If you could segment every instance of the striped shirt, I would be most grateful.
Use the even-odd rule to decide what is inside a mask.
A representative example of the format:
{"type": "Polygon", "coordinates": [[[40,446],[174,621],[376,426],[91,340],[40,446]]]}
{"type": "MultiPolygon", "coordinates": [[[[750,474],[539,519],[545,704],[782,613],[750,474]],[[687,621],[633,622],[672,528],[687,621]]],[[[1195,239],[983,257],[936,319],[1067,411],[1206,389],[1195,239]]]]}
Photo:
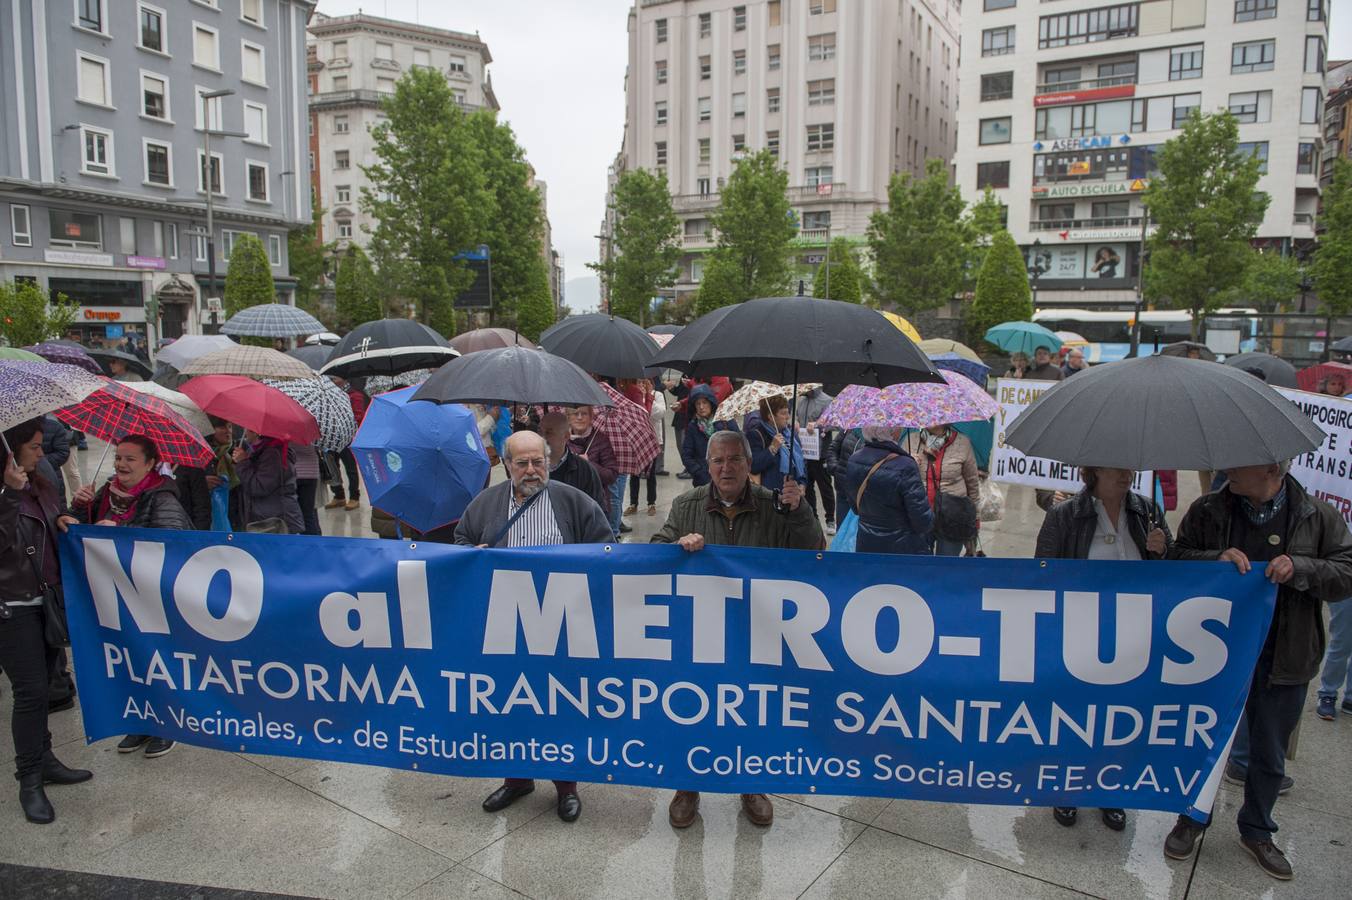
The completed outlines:
{"type": "MultiPolygon", "coordinates": [[[[512,525],[506,537],[504,547],[529,547],[547,545],[558,545],[564,543],[550,499],[547,486],[541,488],[542,496],[535,500],[512,525]]],[[[530,498],[518,503],[514,490],[508,492],[509,499],[508,516],[513,516],[530,498]]]]}

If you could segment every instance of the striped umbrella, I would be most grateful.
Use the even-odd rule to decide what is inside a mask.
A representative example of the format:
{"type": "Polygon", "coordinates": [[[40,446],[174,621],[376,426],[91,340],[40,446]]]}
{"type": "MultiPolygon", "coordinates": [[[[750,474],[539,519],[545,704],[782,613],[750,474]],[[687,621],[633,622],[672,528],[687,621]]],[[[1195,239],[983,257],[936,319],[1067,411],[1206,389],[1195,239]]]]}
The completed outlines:
{"type": "Polygon", "coordinates": [[[174,465],[205,466],[214,459],[214,452],[204,439],[200,430],[161,399],[132,389],[129,385],[109,380],[78,403],[54,411],[56,418],[74,429],[112,443],[130,435],[143,435],[155,443],[161,461],[174,465]]]}
{"type": "Polygon", "coordinates": [[[81,401],[104,386],[105,380],[74,366],[47,362],[34,362],[6,360],[0,362],[0,431],[6,430],[28,420],[81,401]]]}
{"type": "Polygon", "coordinates": [[[63,341],[46,341],[24,348],[51,362],[77,366],[92,374],[102,374],[102,369],[83,347],[73,342],[63,341]]]}
{"type": "Polygon", "coordinates": [[[320,437],[315,446],[322,451],[341,452],[351,444],[356,432],[357,426],[348,395],[329,378],[324,376],[317,376],[309,379],[263,380],[264,384],[277,389],[291,398],[313,416],[319,428],[320,437]]]}
{"type": "Polygon", "coordinates": [[[238,346],[230,349],[213,352],[192,361],[179,371],[186,376],[215,375],[238,375],[258,379],[307,379],[315,377],[313,370],[303,362],[272,349],[250,346],[238,346]]]}
{"type": "Polygon", "coordinates": [[[222,328],[222,332],[229,335],[275,338],[287,338],[320,333],[326,330],[321,322],[305,311],[287,304],[271,303],[245,308],[228,319],[222,328]]]}

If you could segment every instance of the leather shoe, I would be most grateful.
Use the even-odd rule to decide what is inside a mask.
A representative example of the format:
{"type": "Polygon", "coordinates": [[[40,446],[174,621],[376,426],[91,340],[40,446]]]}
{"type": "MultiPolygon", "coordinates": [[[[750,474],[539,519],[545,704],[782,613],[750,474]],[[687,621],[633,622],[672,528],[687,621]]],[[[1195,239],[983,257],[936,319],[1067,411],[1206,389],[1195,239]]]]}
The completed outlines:
{"type": "Polygon", "coordinates": [[[771,801],[766,794],[741,794],[743,808],[748,818],[753,824],[764,827],[770,825],[773,820],[773,809],[771,801]]]}
{"type": "Polygon", "coordinates": [[[41,773],[43,782],[49,784],[67,785],[79,783],[90,780],[93,776],[92,771],[71,769],[59,761],[49,749],[43,756],[41,773]]]}
{"type": "Polygon", "coordinates": [[[1293,876],[1293,872],[1289,862],[1281,850],[1276,847],[1271,840],[1260,841],[1241,837],[1240,842],[1245,849],[1253,856],[1260,867],[1265,873],[1279,880],[1290,880],[1293,876]]]}
{"type": "Polygon", "coordinates": [[[523,785],[517,784],[504,784],[488,796],[482,803],[482,808],[488,812],[496,812],[506,808],[520,798],[528,795],[534,791],[535,787],[533,781],[523,785]]]}
{"type": "Polygon", "coordinates": [[[1183,860],[1191,858],[1195,852],[1198,839],[1204,832],[1204,828],[1186,817],[1180,815],[1174,827],[1167,837],[1164,846],[1164,855],[1172,859],[1183,860]]]}
{"type": "Polygon", "coordinates": [[[49,702],[48,711],[52,713],[69,710],[75,707],[75,696],[71,695],[62,699],[49,702]]]}
{"type": "Polygon", "coordinates": [[[19,798],[21,806],[28,821],[37,824],[49,824],[55,820],[55,812],[45,793],[43,786],[43,773],[37,770],[19,778],[20,786],[19,798]]]}
{"type": "Polygon", "coordinates": [[[680,829],[686,828],[693,824],[699,809],[700,797],[699,792],[685,791],[677,791],[673,797],[669,807],[669,819],[672,827],[680,829]]]}
{"type": "Polygon", "coordinates": [[[575,792],[559,795],[557,802],[557,810],[559,818],[565,822],[573,822],[579,817],[581,810],[580,798],[575,792]]]}

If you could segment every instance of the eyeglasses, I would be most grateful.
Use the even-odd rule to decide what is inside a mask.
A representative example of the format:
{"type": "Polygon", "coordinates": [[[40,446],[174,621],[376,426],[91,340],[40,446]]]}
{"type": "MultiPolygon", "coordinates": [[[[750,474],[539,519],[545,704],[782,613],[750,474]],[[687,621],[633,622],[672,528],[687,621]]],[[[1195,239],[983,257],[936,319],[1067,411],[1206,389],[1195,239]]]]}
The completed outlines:
{"type": "Polygon", "coordinates": [[[519,471],[526,471],[532,468],[544,470],[549,462],[544,458],[537,457],[528,459],[516,458],[511,460],[510,464],[513,469],[519,471]]]}
{"type": "Polygon", "coordinates": [[[744,464],[748,462],[748,457],[741,455],[736,455],[727,457],[716,457],[710,458],[706,461],[710,467],[722,467],[726,465],[737,466],[744,464]]]}

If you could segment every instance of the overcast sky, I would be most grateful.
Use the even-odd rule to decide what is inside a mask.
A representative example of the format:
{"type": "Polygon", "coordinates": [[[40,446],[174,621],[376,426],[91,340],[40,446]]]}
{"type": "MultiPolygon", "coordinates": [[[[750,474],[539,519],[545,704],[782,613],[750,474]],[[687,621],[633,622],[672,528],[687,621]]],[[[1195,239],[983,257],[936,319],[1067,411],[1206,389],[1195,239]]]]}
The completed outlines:
{"type": "MultiPolygon", "coordinates": [[[[597,260],[597,231],[603,215],[606,170],[619,148],[624,117],[623,82],[627,59],[626,19],[631,0],[496,0],[474,3],[441,0],[319,0],[319,11],[332,16],[364,11],[370,14],[479,34],[492,54],[491,77],[505,119],[511,124],[539,176],[548,183],[548,210],[555,247],[563,254],[568,279],[591,275],[583,264],[597,260]]],[[[1333,0],[1330,59],[1352,59],[1352,0],[1333,0]]]]}

